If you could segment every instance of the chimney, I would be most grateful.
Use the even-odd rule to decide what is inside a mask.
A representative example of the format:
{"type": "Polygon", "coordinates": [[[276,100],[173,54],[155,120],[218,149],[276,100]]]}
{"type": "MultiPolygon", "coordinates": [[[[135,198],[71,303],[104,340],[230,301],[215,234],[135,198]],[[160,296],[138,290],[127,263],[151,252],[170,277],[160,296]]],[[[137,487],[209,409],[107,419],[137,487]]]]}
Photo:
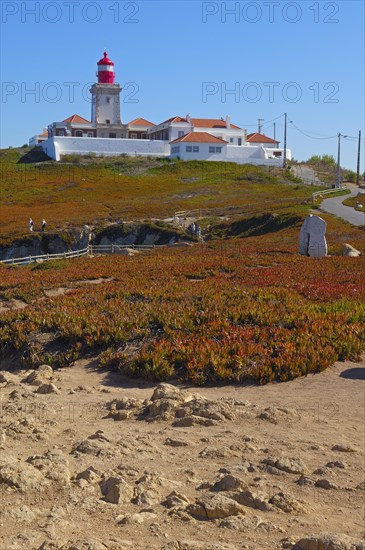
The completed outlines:
{"type": "Polygon", "coordinates": [[[231,126],[230,116],[228,114],[226,117],[226,128],[230,128],[231,126]]]}
{"type": "Polygon", "coordinates": [[[186,120],[190,123],[191,122],[191,118],[190,114],[187,114],[185,118],[186,118],[186,120]]]}

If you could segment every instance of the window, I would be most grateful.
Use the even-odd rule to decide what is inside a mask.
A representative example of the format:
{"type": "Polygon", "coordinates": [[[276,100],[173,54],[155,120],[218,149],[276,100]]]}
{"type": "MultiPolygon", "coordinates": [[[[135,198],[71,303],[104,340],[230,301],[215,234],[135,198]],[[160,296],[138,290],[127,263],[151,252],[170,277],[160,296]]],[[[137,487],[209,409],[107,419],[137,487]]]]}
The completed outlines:
{"type": "Polygon", "coordinates": [[[92,138],[93,136],[93,132],[87,132],[87,137],[92,138]]]}
{"type": "Polygon", "coordinates": [[[185,131],[178,131],[178,136],[179,138],[185,135],[184,132],[185,131]]]}
{"type": "Polygon", "coordinates": [[[222,149],[222,147],[216,147],[216,153],[221,153],[222,149]]]}
{"type": "Polygon", "coordinates": [[[106,103],[109,104],[110,104],[111,99],[109,98],[111,97],[107,97],[106,99],[106,103]]]}
{"type": "Polygon", "coordinates": [[[131,133],[131,139],[137,139],[138,136],[137,133],[131,133]]]}
{"type": "Polygon", "coordinates": [[[109,138],[116,138],[116,133],[109,133],[109,138]]]}
{"type": "Polygon", "coordinates": [[[193,152],[195,153],[199,152],[199,146],[193,146],[193,152]]]}
{"type": "Polygon", "coordinates": [[[232,138],[230,138],[230,143],[233,143],[234,141],[234,139],[232,138]]]}
{"type": "Polygon", "coordinates": [[[175,146],[171,148],[171,152],[172,154],[177,153],[181,152],[180,151],[180,147],[179,146],[175,146]]]}
{"type": "Polygon", "coordinates": [[[57,134],[59,135],[57,136],[65,136],[65,131],[63,130],[58,130],[57,134]]]}
{"type": "Polygon", "coordinates": [[[214,146],[210,146],[209,149],[209,153],[215,153],[215,147],[214,146]]]}
{"type": "Polygon", "coordinates": [[[238,145],[241,146],[242,144],[242,138],[238,138],[238,145]]]}
{"type": "Polygon", "coordinates": [[[83,132],[80,130],[76,130],[75,135],[77,137],[83,137],[83,132]]]}
{"type": "Polygon", "coordinates": [[[106,119],[106,124],[110,124],[110,119],[106,119]]]}
{"type": "Polygon", "coordinates": [[[192,152],[192,146],[186,146],[186,152],[192,152]]]}

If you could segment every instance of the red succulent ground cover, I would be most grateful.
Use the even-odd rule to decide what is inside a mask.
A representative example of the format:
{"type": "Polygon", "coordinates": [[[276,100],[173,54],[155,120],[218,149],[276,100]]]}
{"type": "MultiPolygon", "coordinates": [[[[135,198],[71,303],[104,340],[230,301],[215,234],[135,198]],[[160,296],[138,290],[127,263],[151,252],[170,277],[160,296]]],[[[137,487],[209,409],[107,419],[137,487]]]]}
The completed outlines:
{"type": "Polygon", "coordinates": [[[298,376],[323,370],[338,360],[358,358],[365,348],[365,287],[363,258],[329,257],[318,260],[300,256],[297,252],[297,230],[283,230],[274,235],[217,241],[185,248],[165,248],[131,258],[114,256],[78,259],[65,264],[42,265],[31,268],[0,267],[1,293],[3,299],[22,298],[30,304],[21,311],[9,311],[0,315],[0,353],[2,358],[18,353],[22,366],[34,366],[44,361],[58,367],[68,365],[83,354],[89,352],[98,354],[101,366],[117,369],[126,375],[156,380],[176,379],[194,384],[284,381],[298,376]],[[67,294],[51,298],[44,296],[45,289],[67,287],[67,294]],[[82,284],[86,279],[113,278],[98,285],[82,284]]]}

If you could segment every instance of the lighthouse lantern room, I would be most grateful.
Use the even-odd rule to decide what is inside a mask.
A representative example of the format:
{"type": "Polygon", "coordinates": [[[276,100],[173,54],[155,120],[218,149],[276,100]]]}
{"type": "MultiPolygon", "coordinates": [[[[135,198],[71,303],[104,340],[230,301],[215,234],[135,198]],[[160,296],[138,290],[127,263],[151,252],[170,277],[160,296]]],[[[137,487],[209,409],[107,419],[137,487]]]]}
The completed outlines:
{"type": "Polygon", "coordinates": [[[104,57],[97,63],[98,67],[98,71],[96,75],[99,83],[109,84],[113,84],[115,81],[114,63],[108,56],[106,50],[104,53],[104,57]]]}
{"type": "Polygon", "coordinates": [[[104,137],[125,137],[124,129],[119,128],[121,124],[120,109],[120,94],[122,89],[119,84],[115,82],[114,62],[109,58],[105,50],[103,58],[97,63],[98,69],[97,74],[98,82],[93,84],[90,90],[92,98],[91,121],[97,128],[97,136],[104,137]],[[113,129],[113,125],[119,127],[113,129]]]}

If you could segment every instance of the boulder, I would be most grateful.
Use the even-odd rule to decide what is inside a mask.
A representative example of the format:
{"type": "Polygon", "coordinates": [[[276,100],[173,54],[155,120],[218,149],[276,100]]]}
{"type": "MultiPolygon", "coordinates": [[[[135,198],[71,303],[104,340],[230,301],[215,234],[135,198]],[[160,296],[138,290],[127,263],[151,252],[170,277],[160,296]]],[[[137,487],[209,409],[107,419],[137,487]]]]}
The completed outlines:
{"type": "Polygon", "coordinates": [[[37,390],[37,393],[43,394],[58,393],[56,394],[60,393],[59,389],[52,383],[47,383],[40,385],[37,390]]]}
{"type": "Polygon", "coordinates": [[[38,369],[29,374],[25,381],[31,385],[40,386],[51,379],[53,375],[53,370],[50,366],[43,364],[38,367],[38,369]]]}
{"type": "Polygon", "coordinates": [[[174,386],[170,384],[165,383],[161,383],[155,389],[151,398],[151,401],[154,401],[162,399],[164,400],[168,399],[176,401],[184,401],[184,395],[179,389],[174,386]]]}
{"type": "Polygon", "coordinates": [[[229,517],[230,516],[241,514],[245,514],[244,507],[234,500],[233,499],[221,494],[217,494],[205,493],[201,498],[197,499],[195,503],[188,506],[186,510],[190,515],[199,520],[204,520],[208,519],[210,520],[229,517]]]}
{"type": "Polygon", "coordinates": [[[267,465],[272,466],[279,470],[289,473],[298,474],[306,474],[307,470],[306,466],[300,458],[295,458],[281,457],[277,458],[276,457],[272,458],[263,459],[263,463],[267,465]]]}
{"type": "Polygon", "coordinates": [[[294,545],[293,550],[365,550],[365,542],[348,536],[343,534],[336,535],[330,534],[321,534],[319,535],[315,535],[307,536],[301,539],[294,545]]]}
{"type": "Polygon", "coordinates": [[[122,478],[118,477],[109,477],[101,482],[101,489],[104,496],[104,500],[111,503],[116,504],[124,504],[130,502],[133,496],[133,487],[126,483],[122,478]]]}
{"type": "Polygon", "coordinates": [[[343,254],[344,256],[353,257],[357,257],[361,255],[361,252],[356,249],[350,245],[348,244],[344,244],[343,249],[343,254]]]}
{"type": "Polygon", "coordinates": [[[227,474],[221,479],[213,485],[212,490],[215,491],[232,491],[241,490],[244,486],[245,485],[243,481],[239,478],[229,474],[227,474]]]}

